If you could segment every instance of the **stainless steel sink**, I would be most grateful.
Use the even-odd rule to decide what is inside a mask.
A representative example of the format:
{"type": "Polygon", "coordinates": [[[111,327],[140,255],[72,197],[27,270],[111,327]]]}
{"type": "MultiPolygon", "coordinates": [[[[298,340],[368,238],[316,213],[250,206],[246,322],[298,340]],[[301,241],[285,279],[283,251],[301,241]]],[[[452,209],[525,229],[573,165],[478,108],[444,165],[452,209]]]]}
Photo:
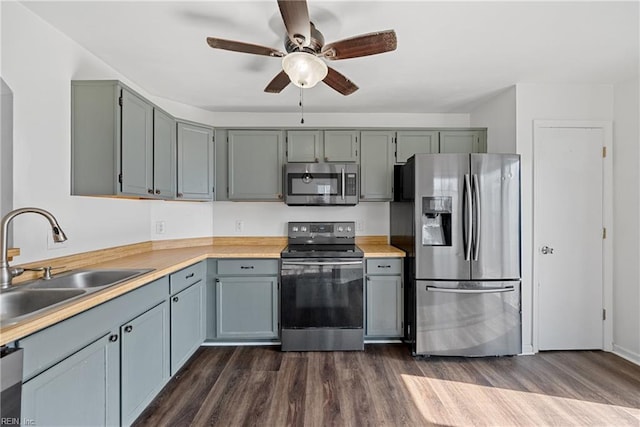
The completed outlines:
{"type": "Polygon", "coordinates": [[[147,269],[111,269],[109,270],[78,270],[56,276],[48,280],[38,280],[25,286],[31,289],[64,289],[75,288],[80,289],[101,288],[114,285],[148,272],[153,270],[147,269]]]}
{"type": "Polygon", "coordinates": [[[44,309],[53,307],[61,303],[82,295],[88,291],[80,289],[58,290],[26,290],[16,289],[0,294],[0,324],[13,323],[27,315],[36,314],[44,309]]]}
{"type": "Polygon", "coordinates": [[[62,274],[48,280],[40,279],[21,285],[0,292],[0,325],[4,326],[20,321],[54,307],[93,292],[125,281],[153,270],[154,269],[110,269],[108,270],[77,270],[62,274]]]}

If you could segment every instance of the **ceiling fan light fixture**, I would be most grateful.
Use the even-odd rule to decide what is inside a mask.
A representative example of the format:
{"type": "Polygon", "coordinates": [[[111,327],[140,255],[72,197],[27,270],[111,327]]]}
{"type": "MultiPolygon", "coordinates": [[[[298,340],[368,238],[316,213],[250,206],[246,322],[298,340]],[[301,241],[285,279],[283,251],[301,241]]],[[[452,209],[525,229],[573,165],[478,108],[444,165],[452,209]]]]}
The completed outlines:
{"type": "Polygon", "coordinates": [[[282,68],[289,77],[292,83],[301,88],[309,88],[313,87],[327,76],[328,68],[323,60],[312,54],[304,52],[292,52],[283,57],[282,62],[282,68]]]}

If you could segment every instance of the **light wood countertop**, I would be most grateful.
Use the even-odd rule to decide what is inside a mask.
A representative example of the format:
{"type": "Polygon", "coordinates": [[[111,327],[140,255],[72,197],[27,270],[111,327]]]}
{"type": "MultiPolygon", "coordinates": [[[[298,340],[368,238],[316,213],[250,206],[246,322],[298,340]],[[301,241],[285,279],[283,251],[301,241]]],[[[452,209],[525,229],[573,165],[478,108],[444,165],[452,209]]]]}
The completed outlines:
{"type": "MultiPolygon", "coordinates": [[[[116,254],[104,255],[113,249],[106,249],[102,251],[92,251],[93,257],[84,254],[34,263],[28,265],[67,265],[74,269],[80,268],[99,269],[154,269],[152,271],[122,283],[89,294],[13,324],[0,327],[0,345],[4,345],[24,337],[96,306],[202,260],[210,258],[264,258],[279,259],[281,251],[286,247],[286,239],[278,238],[251,238],[251,240],[224,238],[218,240],[214,238],[204,242],[209,244],[202,245],[203,241],[195,239],[200,246],[174,247],[170,244],[141,244],[129,245],[126,250],[116,248],[116,254]],[[73,259],[82,258],[82,262],[73,259]]],[[[404,252],[378,241],[369,243],[361,242],[357,243],[365,253],[365,257],[404,257],[404,252]]],[[[178,245],[189,244],[189,239],[178,245]]]]}

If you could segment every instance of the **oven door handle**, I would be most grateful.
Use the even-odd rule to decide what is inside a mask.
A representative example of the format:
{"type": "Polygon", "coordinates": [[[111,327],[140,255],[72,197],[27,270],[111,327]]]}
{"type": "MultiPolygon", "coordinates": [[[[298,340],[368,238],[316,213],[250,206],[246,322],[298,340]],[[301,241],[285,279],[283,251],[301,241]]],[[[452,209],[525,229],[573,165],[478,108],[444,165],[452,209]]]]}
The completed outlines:
{"type": "Polygon", "coordinates": [[[360,265],[364,262],[361,260],[357,261],[348,261],[328,262],[306,261],[282,261],[282,265],[292,265],[313,266],[330,266],[353,265],[360,265]]]}

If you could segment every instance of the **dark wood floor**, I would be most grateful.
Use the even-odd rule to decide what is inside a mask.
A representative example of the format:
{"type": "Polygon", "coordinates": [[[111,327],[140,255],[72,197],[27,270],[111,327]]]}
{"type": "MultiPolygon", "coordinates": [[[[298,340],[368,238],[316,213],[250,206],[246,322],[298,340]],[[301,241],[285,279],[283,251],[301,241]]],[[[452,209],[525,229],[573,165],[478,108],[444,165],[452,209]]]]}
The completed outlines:
{"type": "Polygon", "coordinates": [[[546,352],[531,356],[471,359],[455,358],[413,358],[404,345],[367,345],[364,352],[335,352],[281,353],[278,347],[202,347],[137,420],[136,426],[198,426],[205,425],[236,426],[401,426],[482,426],[549,425],[640,426],[640,367],[609,353],[593,351],[567,352],[546,352]]]}

